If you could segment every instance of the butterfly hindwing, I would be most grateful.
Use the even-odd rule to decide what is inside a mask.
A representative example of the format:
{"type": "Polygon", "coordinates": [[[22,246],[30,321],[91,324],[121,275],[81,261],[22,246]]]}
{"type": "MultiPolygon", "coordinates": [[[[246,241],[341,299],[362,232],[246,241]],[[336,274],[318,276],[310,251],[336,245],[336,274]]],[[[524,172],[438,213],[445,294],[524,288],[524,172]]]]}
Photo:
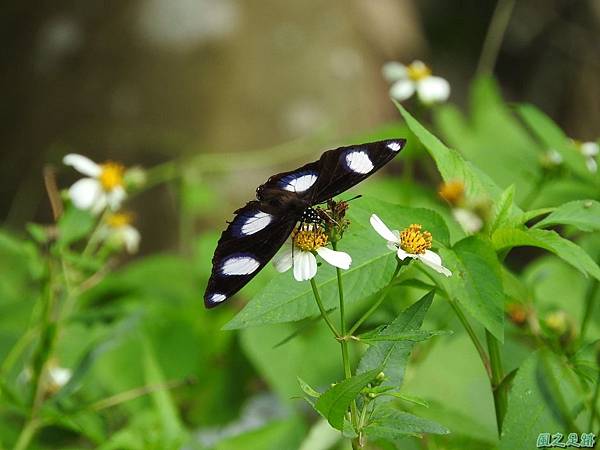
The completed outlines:
{"type": "Polygon", "coordinates": [[[275,211],[257,201],[252,201],[242,208],[236,211],[236,216],[221,236],[214,254],[212,271],[204,297],[206,308],[212,308],[237,292],[246,284],[269,262],[286,240],[292,231],[298,220],[297,216],[284,211],[275,211]]]}

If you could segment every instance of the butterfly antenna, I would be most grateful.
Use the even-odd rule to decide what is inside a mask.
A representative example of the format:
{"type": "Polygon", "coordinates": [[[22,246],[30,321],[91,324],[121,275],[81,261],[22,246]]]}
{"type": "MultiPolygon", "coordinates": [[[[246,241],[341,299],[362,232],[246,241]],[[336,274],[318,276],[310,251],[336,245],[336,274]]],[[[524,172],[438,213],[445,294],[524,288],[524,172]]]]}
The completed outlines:
{"type": "Polygon", "coordinates": [[[345,202],[349,202],[360,198],[363,196],[360,194],[357,195],[347,200],[345,200],[345,202]]]}

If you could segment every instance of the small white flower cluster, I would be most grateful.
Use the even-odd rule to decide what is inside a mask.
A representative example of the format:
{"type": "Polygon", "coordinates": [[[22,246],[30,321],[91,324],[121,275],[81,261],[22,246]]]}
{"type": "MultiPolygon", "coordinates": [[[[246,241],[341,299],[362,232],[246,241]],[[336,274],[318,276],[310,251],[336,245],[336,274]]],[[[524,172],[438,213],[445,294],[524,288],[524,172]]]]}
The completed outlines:
{"type": "Polygon", "coordinates": [[[406,66],[398,62],[389,62],[384,64],[382,68],[382,75],[391,85],[389,93],[391,97],[399,101],[403,101],[408,99],[416,93],[420,101],[426,105],[443,102],[449,98],[450,92],[450,86],[447,80],[437,76],[433,76],[430,68],[421,61],[417,60],[406,66]]]}
{"type": "MultiPolygon", "coordinates": [[[[334,250],[327,248],[327,238],[324,232],[318,225],[309,224],[303,226],[293,235],[290,248],[275,258],[274,265],[277,271],[284,272],[292,268],[294,277],[298,281],[305,281],[314,278],[317,273],[317,263],[315,253],[332,266],[346,270],[350,268],[352,261],[351,256],[344,252],[334,250]]],[[[414,224],[402,231],[391,231],[377,215],[373,214],[370,219],[371,224],[376,232],[387,241],[387,246],[395,252],[400,261],[410,258],[420,261],[427,266],[446,276],[451,276],[452,272],[442,265],[441,257],[436,253],[430,250],[431,244],[431,234],[427,232],[421,232],[421,226],[414,224]]]]}
{"type": "Polygon", "coordinates": [[[102,225],[99,229],[99,236],[103,241],[112,243],[119,247],[123,247],[130,253],[134,253],[138,250],[141,237],[139,231],[131,224],[132,214],[118,212],[127,196],[124,179],[126,172],[125,167],[119,163],[109,162],[98,164],[86,157],[78,154],[67,154],[63,159],[64,164],[72,167],[85,176],[73,184],[68,191],[69,198],[76,208],[89,211],[95,215],[105,212],[102,225]]]}
{"type": "MultiPolygon", "coordinates": [[[[585,163],[590,173],[595,174],[598,170],[598,164],[597,159],[600,149],[598,142],[582,142],[575,140],[570,141],[575,148],[585,159],[585,163]]],[[[541,161],[544,166],[551,168],[556,166],[560,166],[563,162],[563,157],[556,149],[550,149],[543,154],[541,161]]]]}

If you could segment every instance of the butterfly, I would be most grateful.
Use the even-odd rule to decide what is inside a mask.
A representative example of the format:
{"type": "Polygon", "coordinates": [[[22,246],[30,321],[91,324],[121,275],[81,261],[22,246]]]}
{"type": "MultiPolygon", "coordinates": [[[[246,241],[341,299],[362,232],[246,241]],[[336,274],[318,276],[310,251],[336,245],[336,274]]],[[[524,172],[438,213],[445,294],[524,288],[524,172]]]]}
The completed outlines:
{"type": "Polygon", "coordinates": [[[338,148],[325,151],[318,160],[291,171],[274,175],[256,189],[256,198],[234,212],[235,216],[219,239],[212,261],[212,272],[204,296],[205,307],[210,308],[217,306],[236,293],[252,279],[273,257],[286,241],[298,223],[317,223],[321,218],[312,207],[325,202],[362,181],[386,164],[402,150],[406,139],[392,139],[338,148]]]}

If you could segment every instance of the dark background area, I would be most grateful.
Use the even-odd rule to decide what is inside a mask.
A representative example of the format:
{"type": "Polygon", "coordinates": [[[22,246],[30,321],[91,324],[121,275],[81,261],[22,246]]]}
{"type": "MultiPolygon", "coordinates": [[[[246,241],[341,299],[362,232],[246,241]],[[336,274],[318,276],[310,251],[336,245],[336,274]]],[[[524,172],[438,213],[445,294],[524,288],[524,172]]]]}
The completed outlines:
{"type": "MultiPolygon", "coordinates": [[[[250,151],[321,133],[328,142],[397,118],[397,113],[387,97],[387,86],[380,76],[380,65],[391,59],[407,63],[418,57],[432,66],[435,74],[448,78],[452,87],[451,101],[467,108],[466,86],[473,77],[495,1],[450,1],[352,0],[285,2],[274,0],[111,0],[33,2],[3,1],[0,17],[1,54],[0,63],[0,220],[15,230],[32,220],[47,222],[52,219],[41,176],[45,163],[59,165],[63,154],[76,151],[99,161],[111,159],[149,167],[157,163],[194,154],[250,151]]],[[[516,4],[494,71],[507,99],[535,103],[557,121],[573,139],[594,140],[600,118],[600,42],[599,38],[600,1],[522,0],[516,4]]],[[[174,200],[166,188],[156,188],[137,204],[139,226],[146,239],[144,252],[171,247],[176,238],[160,231],[177,228],[174,200]]],[[[241,165],[221,194],[230,199],[247,199],[253,191],[241,165]]],[[[267,162],[264,170],[252,171],[249,178],[257,184],[274,170],[267,162]]],[[[60,186],[66,186],[78,176],[69,169],[59,171],[60,186]]]]}

